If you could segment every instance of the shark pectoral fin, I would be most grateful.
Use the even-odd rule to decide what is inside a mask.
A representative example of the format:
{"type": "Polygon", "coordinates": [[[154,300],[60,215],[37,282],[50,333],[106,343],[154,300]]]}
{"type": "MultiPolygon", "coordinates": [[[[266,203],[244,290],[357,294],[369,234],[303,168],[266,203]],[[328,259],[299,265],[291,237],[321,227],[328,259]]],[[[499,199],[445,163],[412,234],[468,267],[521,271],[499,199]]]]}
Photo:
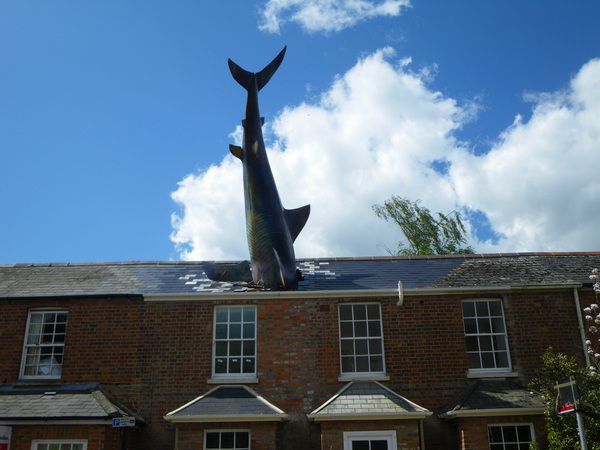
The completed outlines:
{"type": "Polygon", "coordinates": [[[241,160],[242,160],[243,153],[243,149],[239,146],[234,145],[230,145],[229,148],[231,153],[236,157],[241,160]]]}
{"type": "Polygon", "coordinates": [[[243,262],[230,264],[226,263],[221,263],[203,262],[202,267],[208,278],[214,281],[225,282],[246,282],[248,283],[252,281],[252,275],[249,261],[241,261],[243,262]]]}
{"type": "Polygon", "coordinates": [[[286,209],[284,211],[284,215],[292,241],[293,243],[301,231],[304,227],[306,223],[310,213],[310,205],[305,205],[305,206],[295,209],[290,210],[286,209]]]}

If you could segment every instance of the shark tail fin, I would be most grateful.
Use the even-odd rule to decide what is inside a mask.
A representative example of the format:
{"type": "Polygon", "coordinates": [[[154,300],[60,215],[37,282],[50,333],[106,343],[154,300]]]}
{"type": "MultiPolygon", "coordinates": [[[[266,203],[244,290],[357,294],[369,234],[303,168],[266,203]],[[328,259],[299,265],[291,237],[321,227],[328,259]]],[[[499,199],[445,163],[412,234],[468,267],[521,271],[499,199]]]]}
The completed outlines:
{"type": "Polygon", "coordinates": [[[261,71],[257,73],[247,71],[235,63],[230,58],[228,61],[230,71],[234,79],[243,87],[247,90],[252,89],[254,80],[256,80],[257,91],[259,91],[266,85],[278,68],[283,60],[287,47],[284,47],[282,51],[261,71]]]}
{"type": "Polygon", "coordinates": [[[284,215],[291,237],[293,243],[301,231],[304,227],[308,219],[310,212],[310,205],[305,205],[305,206],[295,209],[290,210],[286,209],[284,211],[284,215]]]}

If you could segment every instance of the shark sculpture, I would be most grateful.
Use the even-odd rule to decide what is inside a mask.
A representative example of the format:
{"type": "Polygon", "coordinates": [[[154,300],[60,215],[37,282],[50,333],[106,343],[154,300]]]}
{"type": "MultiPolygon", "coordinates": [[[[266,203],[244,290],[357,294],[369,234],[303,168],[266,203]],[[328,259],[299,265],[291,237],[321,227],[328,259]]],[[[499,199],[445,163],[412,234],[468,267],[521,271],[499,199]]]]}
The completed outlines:
{"type": "Polygon", "coordinates": [[[245,70],[229,59],[228,63],[232,76],[247,92],[245,117],[242,121],[243,131],[242,146],[229,145],[231,153],[242,161],[248,246],[250,253],[250,265],[247,261],[237,264],[228,264],[204,263],[204,269],[209,278],[219,281],[244,281],[269,290],[294,290],[298,288],[299,271],[297,271],[293,243],[305,225],[310,213],[310,205],[291,210],[283,208],[266,153],[262,132],[263,119],[259,114],[258,93],[268,82],[281,64],[286,52],[286,47],[264,69],[256,74],[245,70]]]}

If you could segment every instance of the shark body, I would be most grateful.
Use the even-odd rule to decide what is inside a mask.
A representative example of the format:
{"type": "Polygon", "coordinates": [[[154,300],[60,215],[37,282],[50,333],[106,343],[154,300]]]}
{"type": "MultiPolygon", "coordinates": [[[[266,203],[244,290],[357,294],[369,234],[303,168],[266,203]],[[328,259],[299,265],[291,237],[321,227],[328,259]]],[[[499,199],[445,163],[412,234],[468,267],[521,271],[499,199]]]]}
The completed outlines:
{"type": "MultiPolygon", "coordinates": [[[[228,64],[233,77],[247,92],[245,117],[242,121],[243,131],[243,139],[242,146],[229,145],[231,153],[243,162],[243,174],[247,235],[251,264],[251,275],[243,262],[239,267],[220,268],[221,276],[217,278],[222,281],[249,281],[253,284],[271,290],[295,290],[298,286],[298,274],[293,243],[305,224],[310,213],[310,204],[293,210],[285,209],[282,205],[268,160],[262,133],[262,127],[264,120],[259,114],[258,93],[268,82],[283,60],[286,49],[285,47],[273,61],[258,73],[246,71],[229,59],[228,64]]],[[[211,271],[216,277],[219,270],[216,264],[205,265],[206,274],[212,278],[211,271]]]]}

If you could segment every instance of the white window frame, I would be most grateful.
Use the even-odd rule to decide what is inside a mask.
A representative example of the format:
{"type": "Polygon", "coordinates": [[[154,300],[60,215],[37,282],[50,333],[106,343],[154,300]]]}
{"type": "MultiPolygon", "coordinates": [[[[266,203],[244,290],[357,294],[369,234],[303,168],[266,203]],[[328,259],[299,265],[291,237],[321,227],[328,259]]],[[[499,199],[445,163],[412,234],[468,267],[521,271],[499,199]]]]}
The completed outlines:
{"type": "Polygon", "coordinates": [[[22,353],[20,372],[21,379],[61,379],[66,340],[66,332],[68,321],[68,311],[65,309],[31,309],[28,314],[22,353]],[[54,328],[50,334],[43,328],[48,324],[45,320],[46,316],[53,314],[65,314],[65,319],[64,326],[57,330],[56,326],[58,322],[55,317],[53,324],[54,328]],[[43,354],[45,351],[49,360],[49,364],[42,364],[43,354]],[[49,366],[48,373],[39,373],[40,367],[49,366]],[[52,342],[42,342],[44,336],[50,336],[52,342]],[[34,368],[37,373],[33,374],[27,373],[29,368],[34,368]],[[41,316],[41,321],[33,320],[34,316],[37,317],[41,316]],[[62,336],[62,342],[56,340],[58,336],[62,336]],[[59,356],[60,362],[55,358],[59,356]]]}
{"type": "Polygon", "coordinates": [[[224,305],[214,307],[213,334],[212,377],[215,379],[240,379],[244,378],[255,379],[257,371],[257,309],[256,305],[224,305]],[[244,356],[248,356],[254,363],[253,372],[244,372],[244,363],[250,361],[244,361],[244,356]],[[241,321],[231,321],[231,311],[238,308],[241,309],[241,321]],[[240,372],[230,372],[230,363],[236,363],[235,359],[240,359],[240,372]],[[244,320],[244,310],[253,310],[254,314],[254,318],[253,322],[244,320]],[[241,355],[237,355],[231,356],[230,352],[236,343],[239,343],[241,355]],[[226,372],[217,372],[217,364],[224,361],[227,367],[226,372]],[[227,312],[227,321],[224,322],[217,318],[220,317],[220,312],[226,310],[227,312]],[[254,353],[250,356],[244,347],[254,346],[254,353]],[[249,334],[248,329],[247,324],[253,324],[253,334],[249,334]],[[222,336],[223,326],[227,329],[227,337],[222,336]],[[240,331],[239,336],[237,333],[237,325],[239,325],[240,331]],[[228,354],[223,355],[224,351],[228,354]]]}
{"type": "MultiPolygon", "coordinates": [[[[514,442],[505,442],[503,437],[503,442],[499,443],[494,443],[490,442],[490,428],[494,427],[498,427],[502,428],[507,427],[511,427],[528,426],[530,430],[531,442],[516,442],[516,444],[525,444],[534,443],[536,442],[535,431],[532,423],[499,423],[497,424],[488,424],[488,444],[490,449],[493,449],[492,444],[494,444],[494,450],[496,448],[504,450],[506,448],[506,444],[515,444],[514,442]],[[497,446],[502,445],[502,448],[497,446]]],[[[502,431],[504,436],[504,429],[503,431],[502,431]]]]}
{"type": "Polygon", "coordinates": [[[32,441],[31,446],[31,450],[39,450],[39,444],[45,444],[49,445],[54,444],[60,445],[67,444],[82,444],[82,450],[87,450],[88,441],[84,439],[37,439],[32,441]]]}
{"type": "Polygon", "coordinates": [[[388,444],[388,450],[397,450],[397,436],[395,430],[387,430],[383,431],[369,431],[347,432],[343,432],[343,440],[344,450],[352,450],[352,445],[353,441],[362,440],[386,440],[388,444]]]}
{"type": "MultiPolygon", "coordinates": [[[[248,437],[248,447],[233,447],[233,449],[227,447],[226,450],[251,450],[251,431],[247,429],[209,429],[204,431],[203,448],[207,449],[207,437],[209,433],[247,433],[248,437]]],[[[220,450],[223,450],[223,446],[222,448],[221,445],[217,448],[220,450]]],[[[212,449],[207,450],[212,450],[212,449]]]]}
{"type": "Polygon", "coordinates": [[[385,362],[384,339],[381,303],[365,302],[360,303],[340,303],[338,306],[338,323],[340,354],[340,371],[342,376],[359,377],[383,376],[386,372],[385,362]],[[368,314],[369,306],[377,306],[378,312],[379,336],[371,335],[371,331],[369,326],[369,322],[376,322],[368,314]],[[356,357],[364,357],[368,358],[369,371],[357,371],[356,357]],[[365,306],[366,315],[366,319],[355,319],[355,307],[365,306]],[[376,356],[381,356],[381,370],[371,370],[372,358],[376,356]],[[344,358],[354,358],[354,365],[355,371],[344,370],[344,358]],[[365,322],[366,336],[356,336],[357,327],[356,326],[357,322],[365,322]],[[363,351],[357,354],[356,347],[357,341],[366,341],[367,348],[366,353],[363,351]],[[378,341],[381,347],[381,353],[371,352],[370,346],[370,341],[378,341]],[[351,307],[352,317],[350,320],[342,319],[342,308],[351,307]],[[352,353],[348,353],[347,346],[351,343],[353,348],[352,353]],[[348,334],[349,324],[351,324],[352,332],[352,336],[345,336],[348,334]]]}
{"type": "Polygon", "coordinates": [[[475,299],[462,300],[461,305],[463,316],[463,326],[465,337],[465,343],[467,351],[467,363],[469,373],[503,373],[512,371],[512,365],[503,302],[501,299],[493,298],[481,298],[475,299]],[[465,304],[472,303],[476,315],[470,316],[465,316],[465,304]],[[483,356],[490,356],[490,353],[493,359],[494,367],[484,367],[483,356]],[[479,367],[472,367],[469,359],[469,355],[477,355],[479,360],[479,367]],[[501,314],[495,314],[490,311],[490,302],[500,306],[499,310],[501,314]],[[485,302],[488,315],[480,314],[477,304],[481,304],[485,302]],[[501,354],[505,355],[506,359],[506,366],[499,365],[497,356],[501,354]],[[489,348],[482,350],[482,344],[489,344],[489,348]],[[473,343],[476,343],[477,350],[472,349],[473,343]]]}

